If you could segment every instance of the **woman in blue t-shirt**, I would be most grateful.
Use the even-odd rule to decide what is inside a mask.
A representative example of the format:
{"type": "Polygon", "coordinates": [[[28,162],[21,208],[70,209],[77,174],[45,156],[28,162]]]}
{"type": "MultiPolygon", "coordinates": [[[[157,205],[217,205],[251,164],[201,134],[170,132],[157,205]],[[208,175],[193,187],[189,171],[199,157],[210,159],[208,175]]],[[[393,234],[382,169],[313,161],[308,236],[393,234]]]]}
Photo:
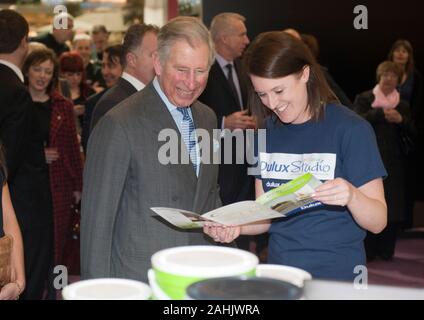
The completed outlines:
{"type": "Polygon", "coordinates": [[[266,146],[259,146],[259,173],[256,178],[256,197],[309,171],[324,183],[315,190],[314,198],[325,205],[313,208],[291,217],[239,226],[226,227],[214,224],[206,224],[203,231],[219,242],[230,242],[241,234],[252,235],[269,232],[268,262],[293,266],[307,270],[316,278],[351,280],[363,269],[358,267],[366,264],[363,242],[366,230],[375,233],[381,232],[387,224],[387,211],[382,180],[386,173],[380,157],[373,129],[367,122],[346,107],[333,103],[334,97],[311,53],[302,42],[282,32],[268,32],[258,36],[251,45],[246,55],[245,65],[253,86],[250,102],[254,114],[260,116],[265,109],[266,146]]]}
{"type": "MultiPolygon", "coordinates": [[[[1,186],[0,193],[2,204],[0,207],[0,239],[6,235],[10,236],[12,239],[13,246],[11,258],[11,279],[9,283],[4,284],[0,284],[0,300],[10,300],[17,299],[24,289],[25,285],[24,260],[23,253],[23,244],[20,230],[12,204],[8,187],[6,181],[6,171],[5,162],[1,145],[0,146],[0,182],[1,186]]],[[[5,270],[0,270],[1,272],[5,270]]]]}

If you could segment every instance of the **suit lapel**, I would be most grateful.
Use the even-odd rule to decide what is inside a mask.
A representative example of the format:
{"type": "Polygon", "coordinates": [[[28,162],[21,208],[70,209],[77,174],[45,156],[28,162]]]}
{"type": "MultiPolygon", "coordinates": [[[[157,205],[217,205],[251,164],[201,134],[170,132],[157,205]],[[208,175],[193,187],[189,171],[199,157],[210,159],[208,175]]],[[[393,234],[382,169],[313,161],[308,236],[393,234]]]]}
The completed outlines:
{"type": "Polygon", "coordinates": [[[228,81],[229,81],[222,69],[217,61],[215,61],[211,68],[211,72],[215,75],[218,80],[218,81],[225,89],[226,90],[228,95],[232,97],[234,103],[238,110],[240,110],[239,105],[238,99],[235,96],[229,85],[228,81]]]}
{"type": "MultiPolygon", "coordinates": [[[[152,102],[146,104],[148,108],[152,108],[149,110],[149,114],[151,117],[152,123],[155,128],[154,133],[155,136],[158,137],[161,130],[166,129],[171,129],[177,132],[178,138],[180,143],[179,147],[179,151],[185,159],[189,158],[188,151],[180,132],[176,124],[174,119],[170,113],[167,107],[158,94],[152,83],[151,83],[143,89],[151,98],[152,102]]],[[[179,165],[175,167],[183,169],[183,174],[185,178],[189,179],[190,183],[197,184],[198,179],[196,175],[194,170],[193,165],[190,160],[190,164],[179,165]]],[[[196,120],[194,125],[197,127],[196,120]]]]}
{"type": "MultiPolygon", "coordinates": [[[[195,125],[195,129],[203,129],[206,127],[205,124],[204,118],[202,117],[201,110],[199,110],[199,107],[197,103],[195,102],[192,106],[191,108],[193,119],[195,125]]],[[[200,161],[199,176],[199,181],[202,174],[204,167],[202,163],[202,161],[200,161]]],[[[199,137],[197,137],[197,140],[199,140],[199,137]]],[[[199,156],[200,158],[200,153],[199,156]]]]}
{"type": "Polygon", "coordinates": [[[234,64],[235,70],[237,74],[238,80],[239,78],[239,83],[241,94],[243,108],[245,108],[245,107],[247,103],[247,85],[246,81],[247,75],[243,71],[242,67],[241,62],[239,59],[235,59],[237,60],[234,60],[234,64]]]}

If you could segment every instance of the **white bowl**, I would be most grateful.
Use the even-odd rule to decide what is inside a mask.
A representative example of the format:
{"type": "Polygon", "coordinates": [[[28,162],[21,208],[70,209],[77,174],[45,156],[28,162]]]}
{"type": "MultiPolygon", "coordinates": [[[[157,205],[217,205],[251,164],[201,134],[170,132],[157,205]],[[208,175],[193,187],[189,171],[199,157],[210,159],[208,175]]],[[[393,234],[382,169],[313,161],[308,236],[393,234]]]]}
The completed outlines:
{"type": "Polygon", "coordinates": [[[281,280],[291,283],[299,287],[303,287],[305,280],[311,280],[312,278],[311,274],[302,269],[294,267],[281,265],[269,264],[261,264],[256,267],[256,277],[263,277],[281,280]]]}
{"type": "Polygon", "coordinates": [[[145,283],[133,280],[126,279],[104,278],[96,279],[79,281],[65,287],[62,292],[62,295],[65,300],[146,300],[151,298],[152,293],[150,287],[145,283]]]}
{"type": "Polygon", "coordinates": [[[182,246],[162,250],[155,253],[151,259],[153,269],[158,270],[176,275],[183,276],[205,278],[229,276],[238,275],[253,271],[258,263],[258,258],[253,254],[247,251],[229,247],[211,246],[182,246]]]}
{"type": "Polygon", "coordinates": [[[247,275],[254,276],[256,267],[258,263],[258,258],[252,253],[242,250],[234,248],[214,246],[181,246],[162,250],[157,252],[151,257],[152,267],[155,274],[155,283],[169,298],[179,300],[184,299],[186,288],[193,283],[204,279],[242,275],[247,275]]]}

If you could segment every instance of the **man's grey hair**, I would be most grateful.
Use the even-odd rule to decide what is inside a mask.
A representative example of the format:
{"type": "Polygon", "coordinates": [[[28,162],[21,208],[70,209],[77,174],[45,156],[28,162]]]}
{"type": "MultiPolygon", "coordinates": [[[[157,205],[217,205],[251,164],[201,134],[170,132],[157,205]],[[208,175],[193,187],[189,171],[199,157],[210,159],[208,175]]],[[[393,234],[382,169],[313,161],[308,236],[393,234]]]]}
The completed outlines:
{"type": "Polygon", "coordinates": [[[128,28],[123,40],[123,45],[124,67],[127,65],[126,61],[126,57],[128,53],[132,51],[137,49],[141,45],[146,34],[150,32],[156,35],[158,34],[159,30],[157,26],[149,24],[134,24],[128,28]]]}
{"type": "Polygon", "coordinates": [[[215,42],[218,40],[222,33],[228,33],[233,27],[233,21],[235,20],[239,20],[243,22],[247,21],[245,17],[237,13],[228,12],[224,12],[217,15],[212,19],[210,27],[210,31],[213,41],[215,42]]]}
{"type": "Polygon", "coordinates": [[[207,45],[209,49],[208,66],[210,67],[214,61],[215,55],[214,45],[211,38],[208,30],[204,24],[199,19],[194,17],[180,16],[171,20],[161,28],[158,37],[158,48],[157,52],[161,63],[163,64],[168,58],[171,47],[178,41],[184,40],[193,48],[197,47],[201,42],[207,45]]]}

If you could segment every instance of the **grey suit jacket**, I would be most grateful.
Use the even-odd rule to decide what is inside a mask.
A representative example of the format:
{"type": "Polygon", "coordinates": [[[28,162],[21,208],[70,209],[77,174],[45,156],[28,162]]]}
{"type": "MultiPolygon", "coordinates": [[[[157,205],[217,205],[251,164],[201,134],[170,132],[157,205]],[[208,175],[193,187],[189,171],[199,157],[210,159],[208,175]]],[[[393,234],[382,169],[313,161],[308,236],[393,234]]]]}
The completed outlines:
{"type": "MultiPolygon", "coordinates": [[[[163,129],[171,128],[178,132],[179,144],[183,142],[173,118],[151,83],[145,88],[130,97],[108,112],[93,130],[89,143],[87,158],[84,174],[84,186],[82,202],[81,239],[81,272],[83,278],[118,277],[147,281],[147,272],[151,265],[150,259],[152,254],[162,249],[182,245],[200,245],[211,244],[201,230],[185,231],[175,229],[160,221],[149,208],[154,206],[173,207],[204,213],[221,205],[217,183],[218,165],[201,163],[199,178],[196,177],[192,164],[174,164],[162,165],[158,160],[158,151],[165,142],[158,142],[158,134],[163,129]]],[[[192,112],[196,128],[204,128],[210,133],[216,125],[216,117],[213,111],[199,102],[192,104],[192,112]]],[[[179,150],[187,150],[184,144],[179,150]]]]}

